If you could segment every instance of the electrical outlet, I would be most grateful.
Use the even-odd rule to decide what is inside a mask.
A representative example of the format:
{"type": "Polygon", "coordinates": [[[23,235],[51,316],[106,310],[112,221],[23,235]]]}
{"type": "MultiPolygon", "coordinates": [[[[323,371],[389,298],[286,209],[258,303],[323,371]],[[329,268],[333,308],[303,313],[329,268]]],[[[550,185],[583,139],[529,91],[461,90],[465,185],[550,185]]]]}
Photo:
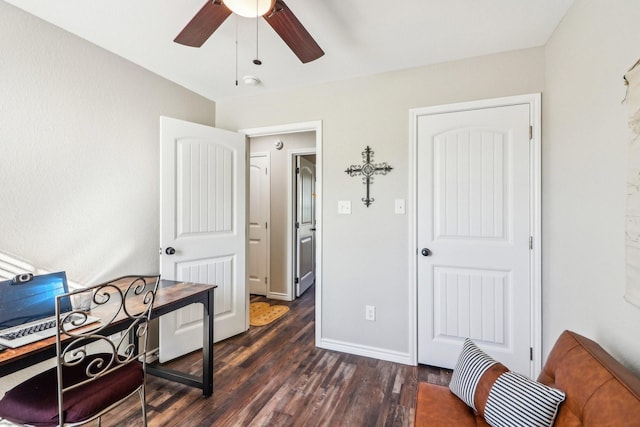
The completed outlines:
{"type": "Polygon", "coordinates": [[[365,320],[371,321],[375,321],[375,306],[374,306],[369,305],[365,306],[365,320]]]}

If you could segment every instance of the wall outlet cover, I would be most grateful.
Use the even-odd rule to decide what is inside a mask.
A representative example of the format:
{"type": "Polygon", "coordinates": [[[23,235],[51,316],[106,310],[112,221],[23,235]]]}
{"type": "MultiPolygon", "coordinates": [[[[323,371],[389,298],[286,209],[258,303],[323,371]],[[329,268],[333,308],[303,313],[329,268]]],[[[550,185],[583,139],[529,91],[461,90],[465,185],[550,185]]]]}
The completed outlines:
{"type": "Polygon", "coordinates": [[[338,201],[338,213],[341,214],[351,214],[351,201],[338,201]]]}
{"type": "Polygon", "coordinates": [[[375,306],[374,306],[369,305],[365,306],[365,320],[371,321],[375,321],[375,306]]]}

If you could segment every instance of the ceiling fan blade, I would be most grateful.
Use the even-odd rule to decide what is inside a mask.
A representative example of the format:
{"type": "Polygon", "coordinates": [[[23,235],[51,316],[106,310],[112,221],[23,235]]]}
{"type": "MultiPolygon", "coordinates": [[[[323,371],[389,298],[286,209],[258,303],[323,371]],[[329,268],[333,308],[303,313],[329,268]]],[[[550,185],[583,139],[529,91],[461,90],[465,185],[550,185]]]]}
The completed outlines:
{"type": "Polygon", "coordinates": [[[201,47],[213,33],[226,19],[232,12],[219,0],[208,0],[205,4],[177,36],[173,41],[177,43],[193,47],[201,47]]]}
{"type": "Polygon", "coordinates": [[[324,55],[324,52],[293,13],[282,0],[276,0],[275,8],[273,13],[264,15],[263,17],[294,53],[303,63],[307,63],[317,59],[324,55]]]}

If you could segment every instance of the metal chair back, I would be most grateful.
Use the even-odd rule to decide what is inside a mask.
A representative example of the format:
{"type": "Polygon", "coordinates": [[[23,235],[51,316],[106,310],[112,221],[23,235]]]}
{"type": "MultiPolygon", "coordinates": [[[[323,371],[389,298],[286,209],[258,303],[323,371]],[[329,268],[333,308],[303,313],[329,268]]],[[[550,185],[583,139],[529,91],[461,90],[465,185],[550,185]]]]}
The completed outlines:
{"type": "MultiPolygon", "coordinates": [[[[58,393],[58,408],[60,425],[79,425],[97,419],[138,391],[142,407],[143,424],[146,425],[146,409],[145,384],[147,340],[149,321],[159,282],[159,276],[126,276],[83,289],[76,290],[56,297],[57,332],[56,336],[58,393]],[[139,368],[130,364],[140,364],[142,371],[142,381],[137,387],[122,398],[114,402],[109,402],[95,414],[91,414],[85,419],[69,424],[65,422],[65,399],[74,389],[91,390],[92,382],[102,381],[97,387],[101,387],[109,381],[106,377],[116,375],[126,375],[139,368]],[[62,313],[61,309],[63,298],[70,298],[74,309],[71,313],[62,313]],[[90,307],[82,306],[90,300],[90,307]],[[95,317],[100,318],[99,322],[93,322],[95,317]]],[[[98,388],[98,395],[102,391],[98,388]]]]}

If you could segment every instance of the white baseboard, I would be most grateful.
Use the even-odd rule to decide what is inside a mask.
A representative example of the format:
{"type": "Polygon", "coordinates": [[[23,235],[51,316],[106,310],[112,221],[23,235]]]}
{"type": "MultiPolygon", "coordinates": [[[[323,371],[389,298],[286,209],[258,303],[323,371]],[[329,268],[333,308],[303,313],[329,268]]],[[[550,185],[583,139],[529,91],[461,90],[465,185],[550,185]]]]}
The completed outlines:
{"type": "Polygon", "coordinates": [[[156,349],[147,350],[146,357],[146,362],[149,363],[153,363],[159,360],[159,348],[154,348],[156,349]]]}
{"type": "Polygon", "coordinates": [[[267,298],[277,300],[287,301],[291,301],[287,294],[286,293],[282,293],[268,292],[267,297],[267,298]]]}
{"type": "Polygon", "coordinates": [[[387,361],[398,363],[406,365],[415,366],[412,359],[408,353],[399,352],[367,346],[327,339],[321,339],[318,343],[318,347],[325,349],[337,351],[387,361]]]}

